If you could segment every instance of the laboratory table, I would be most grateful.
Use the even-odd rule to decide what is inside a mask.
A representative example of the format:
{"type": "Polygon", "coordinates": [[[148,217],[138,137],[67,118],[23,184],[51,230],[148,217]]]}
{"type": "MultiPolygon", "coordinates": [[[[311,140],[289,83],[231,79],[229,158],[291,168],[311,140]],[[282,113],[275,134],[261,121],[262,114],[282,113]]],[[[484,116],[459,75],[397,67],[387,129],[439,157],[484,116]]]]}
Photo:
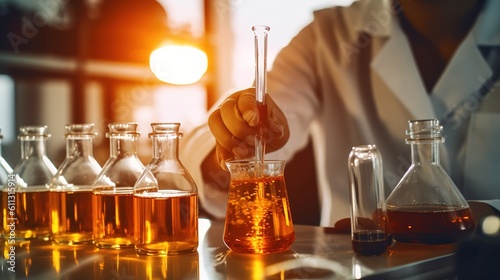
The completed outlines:
{"type": "Polygon", "coordinates": [[[2,242],[3,259],[1,265],[1,279],[104,279],[129,280],[152,279],[311,279],[452,279],[455,271],[455,262],[454,257],[455,245],[418,245],[396,243],[380,256],[358,256],[352,251],[349,234],[337,233],[328,228],[300,225],[295,225],[296,240],[290,250],[280,253],[260,255],[248,254],[239,254],[229,251],[223,242],[223,222],[204,219],[199,219],[199,247],[195,253],[165,257],[137,255],[133,248],[117,250],[111,249],[98,249],[91,245],[77,246],[55,245],[50,242],[35,241],[27,242],[16,241],[15,260],[9,262],[9,244],[2,242]]]}

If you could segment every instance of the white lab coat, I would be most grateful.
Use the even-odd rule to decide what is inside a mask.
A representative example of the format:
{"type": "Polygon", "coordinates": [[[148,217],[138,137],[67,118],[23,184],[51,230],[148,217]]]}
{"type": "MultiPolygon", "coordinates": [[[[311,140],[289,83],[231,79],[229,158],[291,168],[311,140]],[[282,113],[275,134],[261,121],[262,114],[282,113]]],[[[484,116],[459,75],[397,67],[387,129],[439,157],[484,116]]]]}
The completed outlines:
{"type": "MultiPolygon", "coordinates": [[[[335,7],[315,12],[313,21],[300,32],[277,56],[268,77],[268,92],[288,117],[291,133],[290,140],[284,148],[268,156],[268,158],[291,159],[293,155],[307,144],[308,132],[313,136],[321,205],[321,226],[331,226],[339,219],[349,217],[349,193],[347,162],[348,155],[353,145],[376,144],[382,154],[387,196],[410,165],[410,147],[404,143],[408,119],[448,119],[445,129],[446,144],[441,145],[441,162],[467,199],[500,199],[500,100],[500,88],[489,87],[490,94],[480,100],[469,97],[493,74],[492,69],[479,50],[481,46],[493,47],[497,54],[500,46],[500,18],[496,14],[500,9],[500,1],[489,0],[475,25],[455,53],[430,94],[426,90],[419,74],[407,40],[401,29],[396,13],[390,6],[391,1],[375,0],[361,0],[348,7],[335,7]],[[451,118],[444,114],[461,100],[467,100],[459,114],[451,118]]],[[[214,140],[207,126],[203,125],[192,132],[181,144],[181,157],[198,184],[202,206],[217,217],[224,217],[227,195],[222,191],[205,193],[200,168],[201,161],[214,146],[214,140]]],[[[223,182],[229,178],[211,173],[213,178],[223,182]]]]}

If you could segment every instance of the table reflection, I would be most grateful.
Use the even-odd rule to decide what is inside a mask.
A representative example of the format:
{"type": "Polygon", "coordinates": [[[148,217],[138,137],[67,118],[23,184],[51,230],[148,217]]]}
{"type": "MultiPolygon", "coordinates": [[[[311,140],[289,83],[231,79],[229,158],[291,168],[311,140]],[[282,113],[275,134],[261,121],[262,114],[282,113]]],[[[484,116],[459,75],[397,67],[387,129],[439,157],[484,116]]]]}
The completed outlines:
{"type": "Polygon", "coordinates": [[[319,227],[296,225],[295,229],[297,238],[291,249],[284,252],[269,254],[239,254],[228,250],[223,241],[223,222],[199,219],[199,249],[194,253],[171,256],[154,256],[138,255],[133,248],[121,249],[99,249],[92,245],[83,245],[75,246],[55,244],[45,241],[16,242],[13,250],[7,240],[2,242],[2,258],[0,279],[127,279],[132,280],[147,279],[312,279],[400,279],[435,270],[439,271],[439,276],[453,276],[453,253],[456,248],[452,245],[426,245],[396,244],[388,249],[383,255],[374,257],[356,255],[352,250],[349,234],[330,233],[319,227]]]}

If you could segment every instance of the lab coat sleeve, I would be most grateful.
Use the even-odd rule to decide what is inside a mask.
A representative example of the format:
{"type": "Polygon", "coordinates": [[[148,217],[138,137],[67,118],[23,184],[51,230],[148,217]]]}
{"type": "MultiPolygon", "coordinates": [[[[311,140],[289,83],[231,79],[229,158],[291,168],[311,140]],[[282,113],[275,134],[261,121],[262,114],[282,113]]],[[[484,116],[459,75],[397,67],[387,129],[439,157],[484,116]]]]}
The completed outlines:
{"type": "Polygon", "coordinates": [[[292,39],[288,45],[279,52],[268,75],[268,93],[284,113],[287,119],[290,130],[290,139],[284,147],[275,153],[269,154],[272,158],[288,160],[292,158],[295,153],[303,148],[307,143],[309,137],[310,125],[317,115],[320,108],[318,96],[318,88],[317,73],[315,67],[315,34],[311,23],[303,29],[292,39]]]}

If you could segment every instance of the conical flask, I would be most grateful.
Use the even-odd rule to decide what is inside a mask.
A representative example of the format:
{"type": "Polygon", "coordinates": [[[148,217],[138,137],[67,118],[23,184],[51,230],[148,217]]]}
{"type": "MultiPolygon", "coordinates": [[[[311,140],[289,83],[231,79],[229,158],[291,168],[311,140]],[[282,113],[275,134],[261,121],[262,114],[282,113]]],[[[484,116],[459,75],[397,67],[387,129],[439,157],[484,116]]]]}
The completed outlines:
{"type": "Polygon", "coordinates": [[[443,129],[438,120],[430,119],[426,120],[409,120],[409,128],[406,133],[408,137],[405,142],[411,145],[411,165],[386,201],[387,211],[391,234],[396,241],[401,242],[431,244],[444,244],[456,242],[471,235],[475,229],[475,224],[470,207],[454,183],[441,165],[439,159],[439,145],[445,141],[441,134],[443,129]]]}
{"type": "Polygon", "coordinates": [[[140,254],[155,255],[171,255],[194,252],[198,246],[198,202],[197,187],[194,181],[178,157],[178,142],[182,134],[179,130],[180,123],[151,123],[152,131],[148,136],[152,139],[153,157],[134,187],[136,236],[135,250],[140,254]]]}
{"type": "Polygon", "coordinates": [[[15,211],[9,210],[4,220],[4,232],[6,235],[15,224],[15,235],[16,239],[39,239],[48,240],[50,236],[50,224],[49,191],[48,184],[57,171],[57,169],[49,159],[46,153],[46,141],[51,136],[47,132],[47,126],[21,126],[18,138],[21,144],[21,159],[12,172],[14,182],[9,182],[8,193],[8,200],[5,205],[9,204],[14,205],[15,211]]]}
{"type": "Polygon", "coordinates": [[[100,248],[113,248],[118,249],[124,247],[129,247],[134,246],[134,227],[133,186],[144,171],[144,166],[137,156],[137,142],[140,134],[137,130],[137,123],[133,122],[119,122],[108,124],[109,131],[106,135],[110,140],[110,156],[92,186],[92,193],[93,239],[95,245],[100,248]]]}
{"type": "MultiPolygon", "coordinates": [[[[4,222],[4,212],[7,212],[7,209],[4,210],[4,206],[7,205],[7,196],[9,176],[12,172],[13,170],[11,167],[3,157],[2,154],[2,149],[1,142],[3,138],[3,136],[1,133],[1,128],[0,131],[0,188],[1,192],[0,205],[0,222],[3,226],[4,222]]],[[[3,236],[3,230],[0,230],[0,238],[4,237],[3,236]]]]}
{"type": "Polygon", "coordinates": [[[92,242],[92,185],[97,177],[102,168],[95,159],[93,155],[93,150],[92,141],[96,134],[93,130],[94,124],[69,124],[65,126],[66,150],[66,157],[49,184],[50,194],[51,222],[52,240],[57,243],[70,244],[79,244],[92,242]]]}

